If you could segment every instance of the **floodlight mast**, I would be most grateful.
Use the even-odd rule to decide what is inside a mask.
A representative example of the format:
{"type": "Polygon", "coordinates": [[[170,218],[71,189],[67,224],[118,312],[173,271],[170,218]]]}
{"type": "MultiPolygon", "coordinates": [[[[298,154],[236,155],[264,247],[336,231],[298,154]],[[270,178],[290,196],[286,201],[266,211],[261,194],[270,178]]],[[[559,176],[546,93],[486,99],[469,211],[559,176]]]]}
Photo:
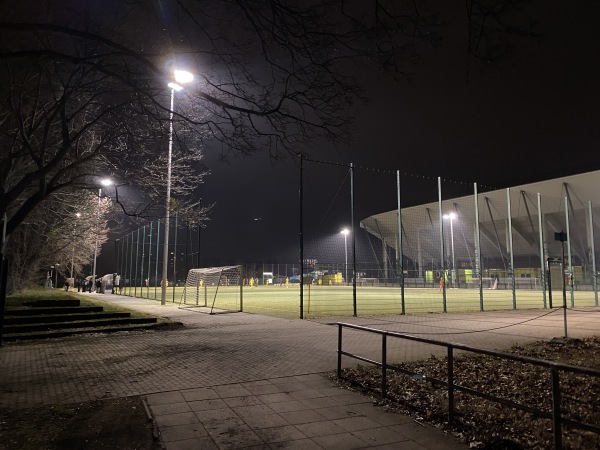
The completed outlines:
{"type": "Polygon", "coordinates": [[[174,101],[175,93],[183,89],[182,84],[193,81],[193,74],[189,72],[175,69],[174,74],[175,82],[170,82],[167,84],[171,91],[169,122],[168,160],[167,161],[167,185],[166,200],[165,223],[163,259],[161,290],[161,305],[166,305],[166,292],[168,275],[169,249],[169,231],[170,209],[171,180],[172,164],[173,130],[174,101]]]}

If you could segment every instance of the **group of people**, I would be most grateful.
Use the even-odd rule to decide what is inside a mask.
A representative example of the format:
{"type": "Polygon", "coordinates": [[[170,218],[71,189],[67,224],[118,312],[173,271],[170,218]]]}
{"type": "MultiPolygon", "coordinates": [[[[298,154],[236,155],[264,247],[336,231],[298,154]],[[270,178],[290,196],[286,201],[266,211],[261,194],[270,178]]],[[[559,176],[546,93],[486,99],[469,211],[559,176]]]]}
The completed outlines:
{"type": "MultiPolygon", "coordinates": [[[[77,292],[87,292],[91,293],[93,292],[105,294],[109,283],[106,277],[99,277],[92,281],[91,277],[81,279],[77,278],[74,281],[74,288],[77,288],[77,292]]],[[[124,278],[115,273],[113,275],[112,294],[121,294],[124,286],[124,278]]],[[[66,278],[64,288],[67,292],[71,285],[70,280],[66,278]]]]}

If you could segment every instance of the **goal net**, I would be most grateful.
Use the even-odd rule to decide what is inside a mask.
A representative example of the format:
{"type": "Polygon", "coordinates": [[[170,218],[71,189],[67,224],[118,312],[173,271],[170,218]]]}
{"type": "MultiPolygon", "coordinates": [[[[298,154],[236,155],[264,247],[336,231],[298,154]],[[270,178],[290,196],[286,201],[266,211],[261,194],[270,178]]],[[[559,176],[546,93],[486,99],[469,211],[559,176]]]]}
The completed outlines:
{"type": "Polygon", "coordinates": [[[222,267],[199,268],[189,270],[179,308],[195,308],[202,312],[213,314],[231,312],[242,312],[242,291],[241,272],[242,266],[226,266],[222,267]]]}

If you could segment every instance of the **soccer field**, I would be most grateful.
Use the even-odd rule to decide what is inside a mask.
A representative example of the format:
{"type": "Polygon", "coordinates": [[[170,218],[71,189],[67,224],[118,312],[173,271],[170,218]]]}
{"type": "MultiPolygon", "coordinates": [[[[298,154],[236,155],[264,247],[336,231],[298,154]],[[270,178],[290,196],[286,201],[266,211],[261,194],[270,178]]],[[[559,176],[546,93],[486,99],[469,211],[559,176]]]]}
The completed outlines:
{"type": "MultiPolygon", "coordinates": [[[[295,284],[288,287],[272,286],[243,287],[243,312],[273,315],[280,317],[295,318],[300,317],[300,286],[295,284]]],[[[304,286],[303,303],[304,318],[352,316],[354,312],[352,286],[304,286]]],[[[397,314],[402,312],[401,290],[397,287],[356,287],[356,311],[358,316],[397,314]]],[[[437,288],[405,288],[405,314],[444,313],[444,302],[443,295],[437,288]]],[[[446,313],[459,313],[480,311],[480,298],[478,289],[446,289],[446,313]]],[[[214,305],[215,310],[239,310],[239,286],[220,286],[218,292],[213,288],[207,288],[199,298],[198,304],[214,305]]],[[[483,311],[513,309],[513,298],[511,290],[483,290],[483,311]]],[[[544,307],[542,290],[516,290],[516,309],[540,309],[544,307]]],[[[596,304],[595,294],[591,291],[575,291],[573,295],[575,307],[590,307],[596,304]]],[[[160,288],[125,289],[124,294],[160,301],[160,288]]],[[[167,289],[167,302],[181,304],[184,290],[183,286],[167,289]]],[[[562,291],[552,291],[553,307],[562,306],[562,291]]],[[[196,307],[195,294],[187,293],[185,307],[196,307]]],[[[571,308],[571,293],[567,290],[567,306],[571,308]]],[[[548,291],[546,297],[546,306],[550,307],[548,291]]]]}

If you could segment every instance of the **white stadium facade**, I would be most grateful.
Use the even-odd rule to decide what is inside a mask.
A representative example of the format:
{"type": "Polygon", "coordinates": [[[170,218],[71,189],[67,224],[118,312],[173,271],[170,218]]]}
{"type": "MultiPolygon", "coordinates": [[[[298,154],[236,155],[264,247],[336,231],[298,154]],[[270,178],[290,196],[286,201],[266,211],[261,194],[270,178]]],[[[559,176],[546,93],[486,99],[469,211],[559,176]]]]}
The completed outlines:
{"type": "Polygon", "coordinates": [[[545,305],[546,290],[559,288],[564,283],[572,298],[575,291],[594,292],[597,306],[597,278],[600,256],[600,170],[498,190],[478,193],[475,184],[472,195],[385,212],[365,218],[359,224],[381,247],[382,255],[378,278],[390,283],[399,283],[406,287],[435,287],[445,284],[444,288],[501,289],[517,290],[530,289],[542,291],[545,305]]]}

